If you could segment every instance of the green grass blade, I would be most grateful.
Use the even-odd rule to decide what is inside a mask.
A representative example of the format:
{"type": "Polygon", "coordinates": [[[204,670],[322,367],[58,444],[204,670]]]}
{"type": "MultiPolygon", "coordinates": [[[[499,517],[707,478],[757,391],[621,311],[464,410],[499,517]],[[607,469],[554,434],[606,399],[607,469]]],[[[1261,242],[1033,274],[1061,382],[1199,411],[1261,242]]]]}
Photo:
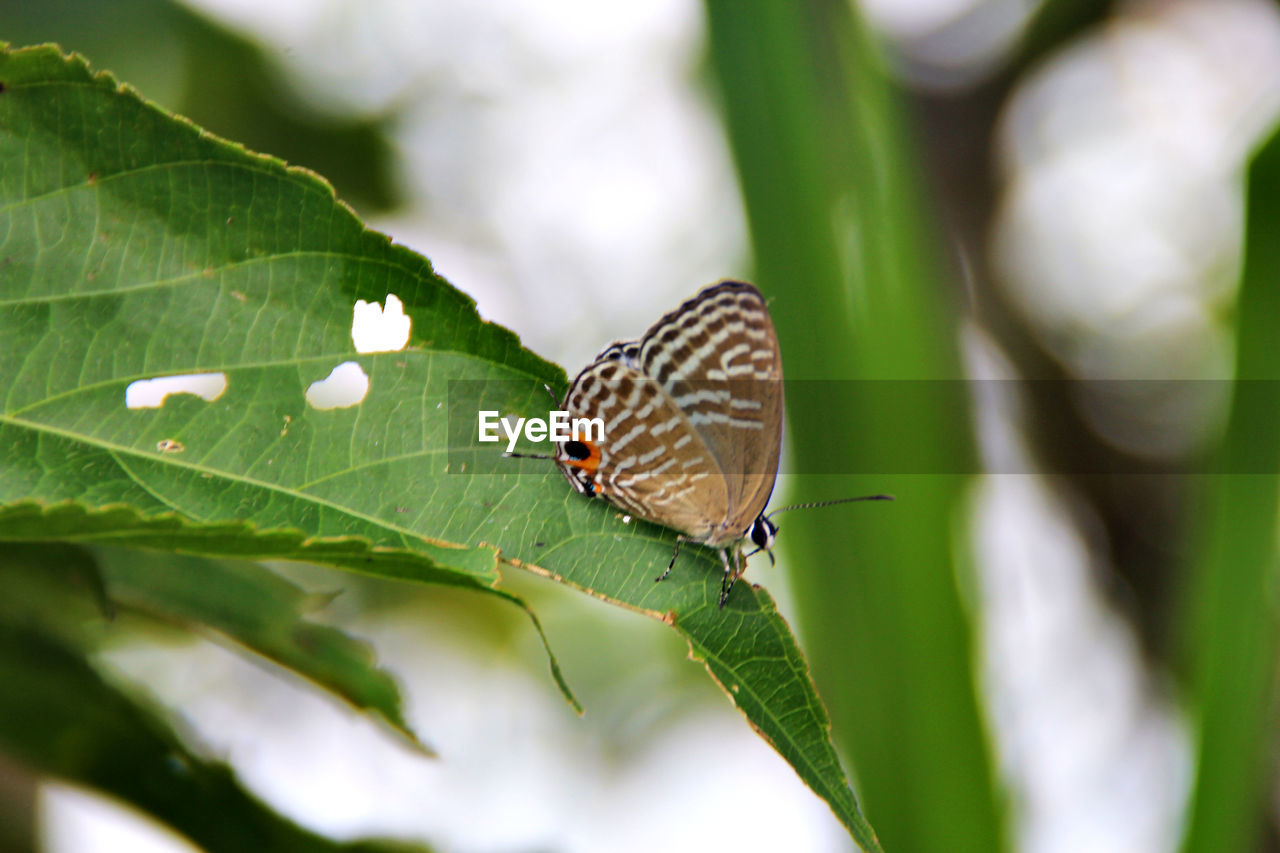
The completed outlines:
{"type": "Polygon", "coordinates": [[[957,378],[956,329],[940,276],[930,263],[914,160],[877,57],[842,3],[708,2],[712,51],[747,207],[761,286],[770,293],[789,378],[846,380],[810,386],[792,381],[787,407],[796,467],[802,471],[919,471],[920,475],[806,477],[797,501],[886,492],[898,497],[894,505],[820,510],[784,515],[782,541],[795,567],[795,586],[815,676],[855,769],[861,798],[887,850],[996,850],[1005,843],[987,742],[976,697],[972,632],[956,585],[952,532],[966,478],[927,473],[972,470],[967,407],[956,383],[935,383],[933,394],[876,394],[879,381],[957,378]]]}
{"type": "Polygon", "coordinates": [[[1256,155],[1248,176],[1245,260],[1237,306],[1236,380],[1230,415],[1219,453],[1219,475],[1205,479],[1200,508],[1195,512],[1203,542],[1191,578],[1191,658],[1197,767],[1185,851],[1251,850],[1260,840],[1274,773],[1277,643],[1280,639],[1276,605],[1278,514],[1280,510],[1280,319],[1280,248],[1274,237],[1280,229],[1280,138],[1274,137],[1256,155]]]}

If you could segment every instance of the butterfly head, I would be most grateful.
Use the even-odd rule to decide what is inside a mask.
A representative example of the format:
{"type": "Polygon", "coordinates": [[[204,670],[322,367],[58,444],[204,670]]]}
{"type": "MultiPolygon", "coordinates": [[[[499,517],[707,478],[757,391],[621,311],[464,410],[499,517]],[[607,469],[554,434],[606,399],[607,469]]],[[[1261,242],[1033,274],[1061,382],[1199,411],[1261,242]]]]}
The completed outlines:
{"type": "Polygon", "coordinates": [[[747,531],[747,536],[756,547],[758,551],[762,550],[768,553],[772,565],[774,561],[772,549],[775,542],[778,529],[777,525],[762,513],[755,520],[747,531]]]}

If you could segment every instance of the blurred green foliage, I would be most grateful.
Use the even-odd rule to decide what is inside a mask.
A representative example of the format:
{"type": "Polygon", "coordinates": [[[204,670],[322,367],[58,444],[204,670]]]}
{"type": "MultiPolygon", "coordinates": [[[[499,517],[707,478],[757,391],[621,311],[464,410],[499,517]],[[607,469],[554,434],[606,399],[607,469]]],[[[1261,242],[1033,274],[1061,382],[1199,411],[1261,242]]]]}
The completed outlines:
{"type": "Polygon", "coordinates": [[[402,200],[395,184],[392,156],[381,119],[353,119],[318,111],[284,85],[282,72],[272,67],[261,48],[178,3],[159,0],[0,0],[0,40],[18,46],[50,42],[85,56],[97,69],[107,69],[157,103],[224,137],[320,173],[337,189],[339,196],[366,214],[393,208],[402,200]]]}
{"type": "Polygon", "coordinates": [[[1185,851],[1259,850],[1267,813],[1273,811],[1276,747],[1277,644],[1280,640],[1280,615],[1277,611],[1280,519],[1280,310],[1280,245],[1274,237],[1280,229],[1280,135],[1275,136],[1258,152],[1249,171],[1245,260],[1237,305],[1235,382],[1229,422],[1217,453],[1218,475],[1199,479],[1199,493],[1188,525],[1200,546],[1188,580],[1183,639],[1191,669],[1192,710],[1197,763],[1185,851]]]}
{"type": "MultiPolygon", "coordinates": [[[[7,687],[0,708],[0,772],[15,771],[7,779],[24,779],[23,767],[114,795],[165,822],[207,850],[369,851],[373,853],[412,849],[373,842],[339,844],[305,830],[276,813],[245,791],[227,766],[202,757],[187,746],[164,712],[104,679],[86,658],[106,633],[104,606],[102,567],[93,553],[77,547],[9,542],[0,554],[0,678],[7,687]]],[[[150,599],[150,606],[163,611],[166,581],[154,584],[155,574],[182,570],[138,552],[112,552],[113,573],[125,598],[150,599]]],[[[193,605],[207,614],[226,606],[225,596],[237,594],[258,600],[254,605],[234,609],[237,616],[280,602],[281,580],[245,563],[224,566],[241,577],[237,589],[225,590],[221,606],[210,597],[193,605]]],[[[335,649],[351,648],[351,641],[329,628],[299,625],[277,615],[266,623],[238,630],[242,639],[273,634],[277,629],[294,630],[297,637],[326,635],[327,649],[311,649],[312,665],[294,657],[290,665],[303,672],[335,649]]],[[[20,800],[4,785],[0,813],[9,817],[20,800]]],[[[31,817],[13,813],[15,826],[31,817]]],[[[204,618],[189,612],[194,626],[204,618]]],[[[366,663],[345,666],[349,674],[366,663]]],[[[366,669],[375,679],[386,675],[366,669]]]]}

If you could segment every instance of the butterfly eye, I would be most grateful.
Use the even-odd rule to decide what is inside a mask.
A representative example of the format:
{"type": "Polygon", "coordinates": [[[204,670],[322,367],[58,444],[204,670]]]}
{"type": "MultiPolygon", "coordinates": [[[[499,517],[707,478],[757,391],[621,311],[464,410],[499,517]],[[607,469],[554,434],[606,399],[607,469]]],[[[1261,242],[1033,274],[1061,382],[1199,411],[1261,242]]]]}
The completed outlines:
{"type": "Polygon", "coordinates": [[[751,541],[761,550],[769,550],[773,545],[777,530],[777,526],[770,520],[760,515],[752,525],[749,532],[751,541]]]}
{"type": "Polygon", "coordinates": [[[581,461],[589,458],[591,454],[590,448],[584,443],[580,441],[572,440],[565,443],[563,447],[565,454],[571,459],[577,461],[581,461]]]}

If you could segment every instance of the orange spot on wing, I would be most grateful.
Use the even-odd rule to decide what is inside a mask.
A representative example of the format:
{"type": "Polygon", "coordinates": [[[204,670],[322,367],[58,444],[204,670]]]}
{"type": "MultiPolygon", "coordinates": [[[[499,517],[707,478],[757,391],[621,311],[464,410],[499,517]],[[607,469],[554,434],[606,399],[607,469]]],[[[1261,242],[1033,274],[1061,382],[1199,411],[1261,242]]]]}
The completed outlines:
{"type": "Polygon", "coordinates": [[[566,458],[561,461],[564,465],[581,469],[594,476],[598,470],[601,460],[601,451],[596,443],[589,441],[581,441],[580,443],[586,446],[589,451],[589,455],[584,459],[578,459],[566,458]]]}

